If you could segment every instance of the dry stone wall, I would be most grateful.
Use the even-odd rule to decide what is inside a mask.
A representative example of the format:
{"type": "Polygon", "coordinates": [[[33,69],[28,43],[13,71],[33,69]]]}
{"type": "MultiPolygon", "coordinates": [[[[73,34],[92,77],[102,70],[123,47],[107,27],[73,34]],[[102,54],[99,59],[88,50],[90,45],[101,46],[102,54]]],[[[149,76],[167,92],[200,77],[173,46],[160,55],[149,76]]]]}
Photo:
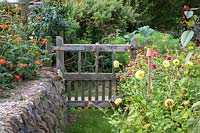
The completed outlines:
{"type": "Polygon", "coordinates": [[[67,111],[65,106],[64,87],[62,83],[58,77],[57,79],[57,75],[54,69],[46,70],[43,69],[40,73],[38,80],[30,81],[19,83],[11,93],[11,97],[7,99],[4,99],[4,101],[0,101],[0,133],[63,133],[65,127],[67,123],[67,111]]]}

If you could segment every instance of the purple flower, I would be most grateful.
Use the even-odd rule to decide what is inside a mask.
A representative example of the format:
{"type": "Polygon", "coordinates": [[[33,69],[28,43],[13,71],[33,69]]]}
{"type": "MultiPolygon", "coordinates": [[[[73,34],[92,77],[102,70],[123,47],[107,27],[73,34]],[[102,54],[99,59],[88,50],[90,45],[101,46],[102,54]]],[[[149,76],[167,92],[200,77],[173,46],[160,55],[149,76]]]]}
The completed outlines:
{"type": "Polygon", "coordinates": [[[155,69],[156,69],[156,64],[152,64],[152,68],[155,69]]]}

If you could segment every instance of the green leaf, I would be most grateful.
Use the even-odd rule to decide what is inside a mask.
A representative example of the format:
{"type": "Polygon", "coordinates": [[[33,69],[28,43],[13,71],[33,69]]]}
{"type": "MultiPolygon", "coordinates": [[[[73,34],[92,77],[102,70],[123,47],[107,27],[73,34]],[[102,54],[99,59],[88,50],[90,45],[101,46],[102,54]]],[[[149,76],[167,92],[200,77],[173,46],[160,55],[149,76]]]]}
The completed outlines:
{"type": "Polygon", "coordinates": [[[181,44],[183,45],[183,49],[185,47],[192,38],[194,35],[194,31],[190,30],[186,30],[188,31],[184,31],[181,36],[181,44]]]}
{"type": "Polygon", "coordinates": [[[192,17],[194,13],[193,11],[184,11],[184,13],[187,18],[188,19],[192,17]]]}
{"type": "Polygon", "coordinates": [[[180,87],[181,86],[187,81],[187,77],[186,79],[185,77],[181,79],[179,83],[180,87]]]}
{"type": "Polygon", "coordinates": [[[195,24],[194,20],[191,20],[186,24],[191,27],[192,26],[195,24]]]}
{"type": "Polygon", "coordinates": [[[198,10],[200,8],[190,8],[190,10],[198,10]]]}
{"type": "Polygon", "coordinates": [[[192,56],[193,52],[189,52],[186,57],[185,60],[185,62],[188,62],[192,56]]]}
{"type": "Polygon", "coordinates": [[[195,103],[194,103],[191,108],[194,109],[192,108],[200,107],[200,101],[199,101],[195,103]]]}
{"type": "Polygon", "coordinates": [[[199,18],[197,17],[199,16],[195,15],[193,16],[195,21],[199,18]]]}

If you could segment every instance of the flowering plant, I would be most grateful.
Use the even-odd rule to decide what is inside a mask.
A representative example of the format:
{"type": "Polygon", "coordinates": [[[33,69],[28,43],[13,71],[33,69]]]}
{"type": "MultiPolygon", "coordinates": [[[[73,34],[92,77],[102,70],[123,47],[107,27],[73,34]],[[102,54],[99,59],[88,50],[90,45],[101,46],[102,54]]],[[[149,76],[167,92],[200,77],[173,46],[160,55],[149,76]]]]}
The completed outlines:
{"type": "Polygon", "coordinates": [[[20,10],[21,12],[22,8],[17,6],[11,7],[10,6],[8,11],[8,5],[1,5],[3,10],[1,10],[0,15],[3,16],[0,20],[0,90],[12,87],[12,84],[17,81],[33,78],[36,74],[37,69],[42,66],[42,58],[43,48],[45,44],[46,46],[47,40],[43,39],[42,38],[41,42],[39,38],[30,37],[29,35],[30,35],[29,31],[27,27],[24,23],[24,19],[20,14],[20,10]]]}
{"type": "Polygon", "coordinates": [[[125,68],[123,72],[122,71],[116,74],[116,78],[118,79],[118,86],[116,90],[116,95],[122,99],[122,102],[117,102],[119,107],[116,109],[114,109],[114,114],[107,118],[112,126],[114,131],[119,133],[128,132],[186,132],[190,131],[188,121],[196,117],[192,112],[191,108],[192,104],[200,100],[200,92],[198,88],[200,88],[200,70],[200,53],[199,48],[195,47],[192,49],[166,49],[167,53],[163,54],[155,49],[152,60],[152,85],[151,83],[152,93],[147,96],[148,62],[145,51],[140,50],[135,61],[131,61],[125,68]],[[194,53],[190,56],[187,56],[190,52],[194,53]]]}

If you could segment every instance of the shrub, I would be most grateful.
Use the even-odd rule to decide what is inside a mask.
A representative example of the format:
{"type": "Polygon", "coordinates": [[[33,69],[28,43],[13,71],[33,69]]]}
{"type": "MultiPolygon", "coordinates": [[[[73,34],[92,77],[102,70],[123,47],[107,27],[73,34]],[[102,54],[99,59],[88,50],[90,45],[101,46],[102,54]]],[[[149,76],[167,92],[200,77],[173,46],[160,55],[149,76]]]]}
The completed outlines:
{"type": "Polygon", "coordinates": [[[1,10],[1,15],[2,15],[6,16],[0,20],[0,74],[0,89],[4,89],[12,87],[12,84],[17,81],[34,78],[36,76],[36,72],[38,69],[42,64],[42,58],[43,49],[45,46],[47,42],[47,41],[44,37],[41,41],[37,38],[33,38],[27,35],[30,35],[30,31],[28,30],[27,26],[23,24],[23,22],[25,18],[23,18],[19,15],[20,13],[19,12],[23,9],[20,7],[9,7],[11,8],[10,12],[8,12],[7,7],[7,5],[2,5],[4,10],[1,10]]]}

